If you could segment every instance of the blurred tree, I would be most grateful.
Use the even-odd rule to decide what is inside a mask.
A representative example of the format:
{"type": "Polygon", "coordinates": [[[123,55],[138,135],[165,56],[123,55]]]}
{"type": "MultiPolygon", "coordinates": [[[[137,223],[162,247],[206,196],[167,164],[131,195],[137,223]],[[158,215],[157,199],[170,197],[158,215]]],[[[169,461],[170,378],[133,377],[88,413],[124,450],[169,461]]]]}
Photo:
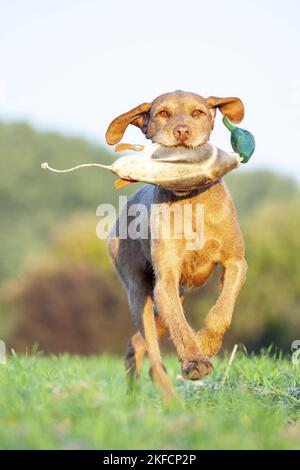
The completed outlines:
{"type": "Polygon", "coordinates": [[[226,176],[225,179],[229,187],[238,210],[239,214],[242,218],[247,218],[262,204],[269,201],[273,204],[282,201],[288,201],[293,195],[297,194],[299,190],[297,182],[291,177],[278,174],[270,171],[264,170],[249,171],[243,168],[237,172],[234,172],[226,176]]]}
{"type": "MultiPolygon", "coordinates": [[[[103,202],[111,202],[117,205],[119,193],[114,190],[113,184],[115,177],[108,173],[92,168],[73,173],[63,175],[56,175],[41,170],[41,162],[48,161],[51,165],[61,168],[72,166],[80,163],[95,162],[110,162],[113,155],[109,153],[101,147],[86,142],[82,139],[65,137],[52,133],[40,133],[35,131],[26,124],[8,124],[0,123],[0,173],[1,177],[0,194],[0,216],[1,220],[0,243],[1,248],[0,281],[20,273],[25,257],[29,254],[43,249],[48,244],[50,231],[54,226],[68,217],[76,210],[84,209],[95,213],[97,205],[103,202]]],[[[134,190],[130,187],[122,190],[122,194],[128,194],[134,190]]]]}

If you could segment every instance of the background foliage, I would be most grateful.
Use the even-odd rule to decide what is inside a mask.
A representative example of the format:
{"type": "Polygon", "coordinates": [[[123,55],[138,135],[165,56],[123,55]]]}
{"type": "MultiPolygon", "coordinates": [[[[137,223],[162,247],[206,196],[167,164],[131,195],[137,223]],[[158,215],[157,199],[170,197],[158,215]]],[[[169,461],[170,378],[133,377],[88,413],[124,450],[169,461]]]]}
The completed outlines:
{"type": "MultiPolygon", "coordinates": [[[[1,219],[0,244],[0,318],[1,338],[18,351],[30,349],[35,342],[46,352],[65,352],[87,354],[106,352],[123,353],[128,338],[134,330],[128,311],[126,295],[110,265],[105,242],[98,240],[95,231],[97,220],[95,213],[97,205],[103,202],[117,203],[119,193],[113,187],[114,176],[92,169],[60,176],[41,171],[40,164],[45,161],[62,168],[83,162],[98,161],[111,161],[111,156],[102,148],[77,138],[69,138],[56,134],[36,132],[26,124],[14,124],[0,123],[0,215],[1,219]]],[[[226,178],[236,203],[243,232],[246,240],[247,258],[249,266],[248,279],[237,304],[233,325],[226,338],[225,347],[229,347],[236,341],[244,343],[249,350],[257,350],[273,342],[276,347],[289,351],[290,345],[300,330],[300,268],[297,259],[300,248],[300,215],[299,211],[300,193],[296,182],[291,178],[265,171],[250,172],[242,169],[226,178]]],[[[217,295],[217,273],[202,290],[193,292],[186,300],[186,312],[195,326],[199,325],[217,295]]],[[[137,185],[122,190],[123,195],[136,190],[137,185]]]]}

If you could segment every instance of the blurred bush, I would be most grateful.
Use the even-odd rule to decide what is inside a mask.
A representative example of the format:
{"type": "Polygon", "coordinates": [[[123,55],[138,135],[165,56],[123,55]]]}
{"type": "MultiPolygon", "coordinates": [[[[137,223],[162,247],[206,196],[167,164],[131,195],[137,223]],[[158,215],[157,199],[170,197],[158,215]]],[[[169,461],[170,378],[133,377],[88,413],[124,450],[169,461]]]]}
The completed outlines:
{"type": "Polygon", "coordinates": [[[64,352],[89,355],[107,352],[118,354],[123,352],[129,337],[133,332],[133,326],[128,312],[126,296],[109,264],[106,243],[97,239],[95,233],[95,219],[90,215],[81,213],[75,215],[67,225],[58,228],[53,238],[53,243],[47,255],[42,255],[32,258],[21,279],[8,281],[2,294],[2,302],[10,306],[10,313],[14,315],[14,321],[8,337],[8,347],[23,352],[31,348],[37,342],[40,349],[47,353],[55,353],[64,352]]]}
{"type": "MultiPolygon", "coordinates": [[[[117,202],[118,193],[113,189],[113,177],[95,170],[85,170],[80,173],[62,176],[42,173],[40,163],[47,159],[53,166],[64,167],[87,161],[107,160],[112,157],[99,148],[83,141],[52,134],[39,134],[24,124],[0,124],[0,170],[2,175],[0,193],[0,214],[2,223],[0,234],[0,279],[2,283],[0,291],[0,312],[1,338],[7,340],[8,346],[22,352],[36,343],[46,352],[67,352],[85,354],[96,354],[102,352],[122,353],[129,337],[135,329],[128,311],[126,294],[112,268],[105,243],[96,237],[96,206],[102,202],[117,202]]],[[[257,350],[271,343],[288,351],[293,340],[298,338],[300,333],[300,266],[298,262],[300,238],[299,188],[293,179],[265,171],[248,172],[241,169],[226,178],[234,197],[246,243],[247,260],[249,265],[248,278],[237,303],[231,329],[226,336],[225,347],[230,348],[234,342],[243,342],[249,350],[257,350]]],[[[202,289],[194,291],[186,297],[185,308],[194,326],[198,328],[218,295],[218,272],[202,289]]],[[[136,190],[138,186],[132,185],[125,193],[136,190]]]]}
{"type": "Polygon", "coordinates": [[[30,274],[20,287],[17,294],[10,299],[18,307],[19,311],[12,332],[8,338],[8,347],[24,353],[37,342],[39,349],[47,353],[59,353],[64,352],[88,355],[106,352],[120,354],[124,352],[127,341],[133,329],[126,306],[126,295],[121,292],[116,280],[109,275],[89,263],[71,262],[65,262],[54,269],[44,268],[30,274]]]}

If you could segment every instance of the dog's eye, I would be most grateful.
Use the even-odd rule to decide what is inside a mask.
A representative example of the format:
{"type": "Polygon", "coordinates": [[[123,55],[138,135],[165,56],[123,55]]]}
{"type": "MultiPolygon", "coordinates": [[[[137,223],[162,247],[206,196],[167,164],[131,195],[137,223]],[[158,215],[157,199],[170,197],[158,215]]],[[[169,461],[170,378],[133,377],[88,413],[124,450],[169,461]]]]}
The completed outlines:
{"type": "Polygon", "coordinates": [[[157,114],[160,116],[164,118],[169,118],[170,115],[169,115],[168,111],[164,110],[162,110],[157,114]]]}
{"type": "Polygon", "coordinates": [[[201,116],[203,113],[204,115],[204,112],[198,109],[192,112],[192,117],[197,118],[201,116]]]}

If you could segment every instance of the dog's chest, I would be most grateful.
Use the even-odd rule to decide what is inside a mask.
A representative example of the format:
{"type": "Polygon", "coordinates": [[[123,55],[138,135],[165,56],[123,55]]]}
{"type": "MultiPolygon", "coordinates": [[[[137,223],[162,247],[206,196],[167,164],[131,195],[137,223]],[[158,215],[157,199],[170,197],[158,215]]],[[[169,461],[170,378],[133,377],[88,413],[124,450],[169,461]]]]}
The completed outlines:
{"type": "Polygon", "coordinates": [[[199,250],[186,250],[184,255],[181,273],[181,285],[188,288],[199,286],[206,282],[209,277],[220,260],[220,244],[217,240],[211,239],[204,243],[202,248],[199,250]]]}

